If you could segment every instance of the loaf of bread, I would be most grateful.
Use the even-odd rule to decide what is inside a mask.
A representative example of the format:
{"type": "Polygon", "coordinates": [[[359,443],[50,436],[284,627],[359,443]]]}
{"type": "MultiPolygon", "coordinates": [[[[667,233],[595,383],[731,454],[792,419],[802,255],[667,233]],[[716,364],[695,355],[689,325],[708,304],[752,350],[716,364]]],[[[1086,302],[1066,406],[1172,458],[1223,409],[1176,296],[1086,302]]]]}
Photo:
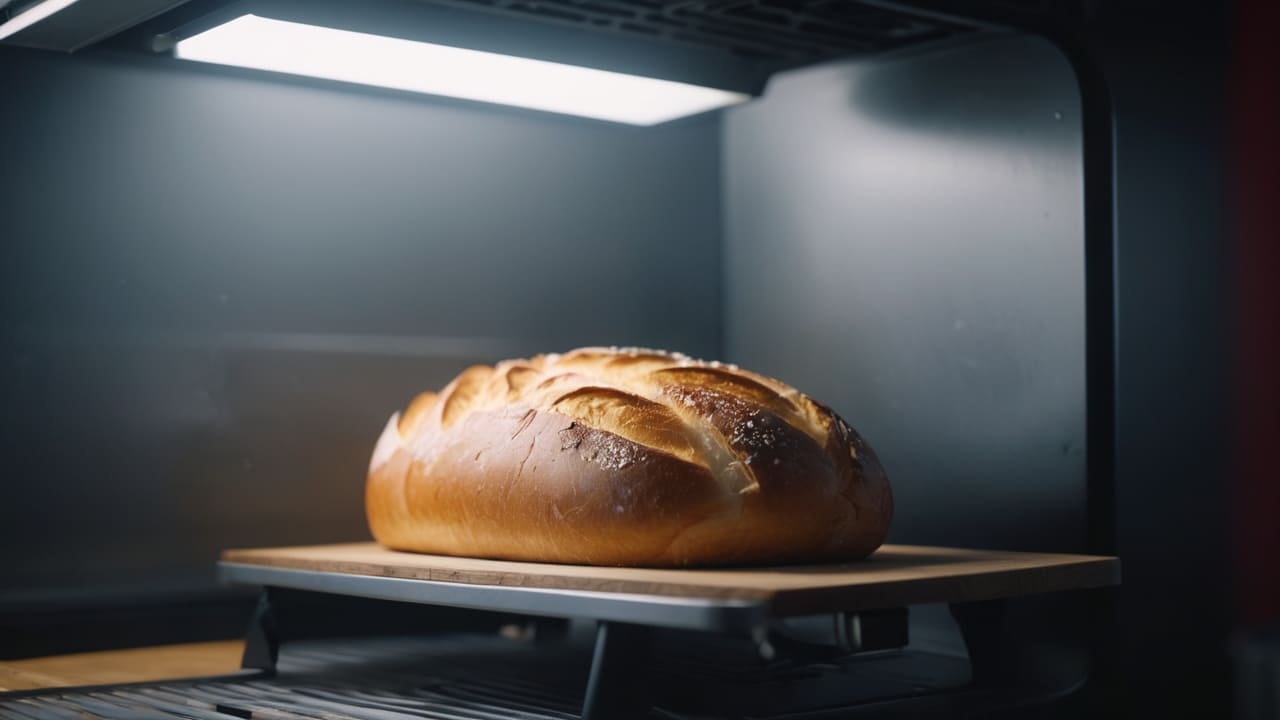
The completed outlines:
{"type": "Polygon", "coordinates": [[[832,561],[865,558],[884,541],[892,513],[892,498],[885,475],[872,449],[834,412],[781,382],[728,365],[696,361],[680,355],[641,349],[587,348],[467,369],[438,393],[423,393],[391,419],[373,451],[366,491],[367,517],[375,539],[389,548],[428,553],[559,563],[664,567],[832,561]]]}

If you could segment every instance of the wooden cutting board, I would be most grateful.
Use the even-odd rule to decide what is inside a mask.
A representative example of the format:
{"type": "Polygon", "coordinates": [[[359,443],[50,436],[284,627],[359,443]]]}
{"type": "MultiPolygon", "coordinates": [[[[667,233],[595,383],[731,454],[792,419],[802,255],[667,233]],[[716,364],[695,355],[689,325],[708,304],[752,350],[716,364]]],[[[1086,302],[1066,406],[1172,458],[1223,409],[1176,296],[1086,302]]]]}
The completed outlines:
{"type": "Polygon", "coordinates": [[[714,569],[646,569],[529,563],[396,552],[371,543],[229,550],[221,556],[224,563],[346,574],[427,580],[439,582],[709,599],[763,601],[788,614],[835,607],[851,610],[900,606],[932,602],[958,602],[1116,585],[1120,580],[1120,563],[1116,557],[972,550],[922,546],[886,545],[867,560],[842,564],[714,569]]]}

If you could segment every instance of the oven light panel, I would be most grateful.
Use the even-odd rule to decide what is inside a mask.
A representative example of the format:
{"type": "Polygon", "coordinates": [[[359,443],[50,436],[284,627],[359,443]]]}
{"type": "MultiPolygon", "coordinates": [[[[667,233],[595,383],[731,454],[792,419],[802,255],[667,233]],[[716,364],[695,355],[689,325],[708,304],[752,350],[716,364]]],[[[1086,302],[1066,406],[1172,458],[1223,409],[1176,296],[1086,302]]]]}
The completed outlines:
{"type": "Polygon", "coordinates": [[[0,40],[10,36],[74,4],[77,0],[46,0],[33,5],[0,24],[0,40]]]}
{"type": "Polygon", "coordinates": [[[175,56],[184,59],[500,104],[637,125],[650,125],[747,101],[749,95],[688,84],[570,65],[245,15],[176,43],[175,56]]]}

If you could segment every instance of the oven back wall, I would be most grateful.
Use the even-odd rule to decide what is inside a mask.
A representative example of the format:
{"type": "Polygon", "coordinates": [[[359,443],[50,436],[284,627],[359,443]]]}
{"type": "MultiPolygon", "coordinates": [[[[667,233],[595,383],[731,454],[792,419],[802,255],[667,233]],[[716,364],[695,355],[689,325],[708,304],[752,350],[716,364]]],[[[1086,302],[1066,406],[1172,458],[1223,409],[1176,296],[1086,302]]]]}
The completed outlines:
{"type": "Polygon", "coordinates": [[[255,77],[150,58],[52,54],[0,48],[1,307],[4,314],[0,380],[4,498],[0,506],[0,610],[212,589],[216,554],[226,546],[364,540],[363,484],[369,453],[389,414],[421,390],[437,388],[469,363],[582,344],[644,344],[715,357],[720,351],[719,121],[712,117],[646,129],[255,77]]]}

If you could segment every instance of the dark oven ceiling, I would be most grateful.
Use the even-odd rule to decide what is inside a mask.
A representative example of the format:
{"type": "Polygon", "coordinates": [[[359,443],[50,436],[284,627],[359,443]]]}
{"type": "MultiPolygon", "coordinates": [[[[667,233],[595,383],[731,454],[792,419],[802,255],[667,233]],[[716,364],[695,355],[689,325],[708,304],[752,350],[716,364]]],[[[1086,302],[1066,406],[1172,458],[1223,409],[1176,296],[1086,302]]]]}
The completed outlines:
{"type": "MultiPolygon", "coordinates": [[[[953,38],[994,25],[1034,25],[1073,4],[1060,0],[979,0],[942,2],[933,0],[413,0],[419,4],[501,16],[504,21],[527,21],[540,26],[552,25],[601,36],[685,48],[746,62],[768,72],[844,56],[874,54],[910,45],[953,38]]],[[[5,43],[71,52],[114,36],[130,36],[130,29],[153,28],[156,24],[143,22],[155,16],[176,15],[187,19],[232,4],[230,0],[81,0],[73,5],[7,39],[5,43]]],[[[14,0],[0,5],[0,15],[19,12],[35,0],[14,0]]],[[[359,12],[377,13],[377,3],[350,1],[348,6],[359,12]]]]}
{"type": "Polygon", "coordinates": [[[479,8],[599,31],[629,34],[724,51],[736,56],[774,66],[796,66],[844,55],[880,52],[910,44],[941,39],[972,30],[972,25],[918,15],[848,0],[436,0],[440,4],[479,8]]]}

